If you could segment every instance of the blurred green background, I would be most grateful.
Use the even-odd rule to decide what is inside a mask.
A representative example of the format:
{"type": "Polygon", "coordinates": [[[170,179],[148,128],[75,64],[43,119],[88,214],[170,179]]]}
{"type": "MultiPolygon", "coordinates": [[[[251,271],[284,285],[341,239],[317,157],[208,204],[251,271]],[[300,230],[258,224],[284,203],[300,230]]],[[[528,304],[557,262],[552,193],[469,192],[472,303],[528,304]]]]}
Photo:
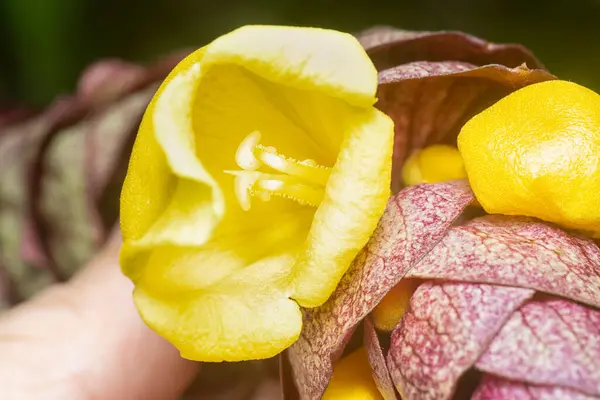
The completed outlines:
{"type": "Polygon", "coordinates": [[[215,1],[191,0],[0,0],[0,100],[15,100],[37,106],[47,103],[58,94],[72,91],[82,69],[95,60],[107,57],[117,57],[132,61],[150,62],[174,50],[186,47],[198,47],[219,35],[243,24],[284,24],[326,27],[352,32],[377,24],[387,24],[406,29],[423,30],[462,30],[496,42],[520,42],[531,48],[553,73],[600,91],[600,0],[548,0],[544,1],[480,0],[397,0],[393,1],[273,0],[221,0],[215,1]]]}

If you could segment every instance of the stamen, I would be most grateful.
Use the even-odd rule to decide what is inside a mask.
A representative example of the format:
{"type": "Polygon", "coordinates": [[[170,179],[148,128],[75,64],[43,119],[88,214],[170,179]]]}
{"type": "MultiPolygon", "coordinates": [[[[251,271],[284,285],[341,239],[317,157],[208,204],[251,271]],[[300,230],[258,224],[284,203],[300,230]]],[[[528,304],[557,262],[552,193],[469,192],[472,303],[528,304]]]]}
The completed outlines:
{"type": "Polygon", "coordinates": [[[262,190],[258,190],[256,191],[250,191],[251,195],[258,197],[261,201],[266,202],[271,200],[271,196],[272,197],[270,192],[262,190]]]}
{"type": "Polygon", "coordinates": [[[256,145],[256,155],[258,159],[268,166],[280,172],[290,175],[302,178],[308,182],[319,185],[326,185],[330,174],[330,169],[319,165],[313,160],[298,161],[279,154],[271,148],[266,148],[260,145],[256,145]]]}
{"type": "Polygon", "coordinates": [[[309,159],[301,161],[286,157],[278,153],[274,147],[260,145],[261,133],[256,131],[248,135],[240,144],[235,155],[235,160],[242,171],[223,171],[234,176],[234,193],[242,209],[248,211],[251,207],[251,197],[256,197],[263,201],[269,201],[273,195],[293,200],[301,204],[317,207],[323,199],[325,189],[330,173],[330,168],[318,165],[316,161],[309,159]],[[267,173],[256,171],[263,165],[281,173],[267,173]]]}
{"type": "Polygon", "coordinates": [[[250,191],[260,177],[260,173],[256,173],[244,171],[224,171],[224,172],[235,176],[234,181],[234,193],[241,207],[244,211],[248,211],[251,207],[250,191]]]}
{"type": "Polygon", "coordinates": [[[324,196],[324,189],[298,183],[292,183],[281,180],[261,180],[256,184],[261,188],[275,195],[294,200],[301,204],[317,207],[322,201],[324,196]]]}
{"type": "Polygon", "coordinates": [[[248,135],[240,144],[236,152],[235,157],[236,162],[238,166],[247,171],[252,171],[257,169],[261,166],[261,162],[258,160],[254,154],[254,150],[260,142],[261,136],[260,132],[256,131],[248,135]]]}

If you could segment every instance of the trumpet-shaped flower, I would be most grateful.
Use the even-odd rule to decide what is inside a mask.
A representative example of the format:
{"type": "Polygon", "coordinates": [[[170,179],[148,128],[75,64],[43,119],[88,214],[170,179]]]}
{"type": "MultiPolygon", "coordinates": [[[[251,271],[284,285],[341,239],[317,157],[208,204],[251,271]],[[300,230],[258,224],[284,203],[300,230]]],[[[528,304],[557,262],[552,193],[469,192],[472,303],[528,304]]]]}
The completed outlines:
{"type": "Polygon", "coordinates": [[[124,241],[121,254],[122,271],[135,283],[134,300],[145,323],[174,344],[186,358],[204,361],[233,361],[271,357],[292,344],[299,336],[302,326],[301,308],[323,305],[373,231],[389,197],[393,127],[392,120],[374,108],[378,73],[354,37],[335,31],[305,28],[250,26],[235,30],[188,56],[172,71],[148,106],[135,143],[121,199],[121,226],[124,241]]]}

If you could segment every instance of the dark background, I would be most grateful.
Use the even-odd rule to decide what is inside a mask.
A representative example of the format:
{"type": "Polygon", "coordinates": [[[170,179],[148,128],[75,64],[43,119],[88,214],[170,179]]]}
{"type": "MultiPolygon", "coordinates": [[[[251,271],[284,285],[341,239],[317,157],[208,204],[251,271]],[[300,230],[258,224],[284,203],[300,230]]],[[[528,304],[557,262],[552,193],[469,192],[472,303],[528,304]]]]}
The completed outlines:
{"type": "Polygon", "coordinates": [[[150,62],[174,50],[186,47],[199,47],[219,35],[245,24],[282,24],[325,27],[352,32],[377,24],[385,24],[412,30],[461,30],[497,42],[519,42],[529,47],[560,78],[572,80],[600,92],[600,0],[520,0],[397,0],[393,1],[321,0],[217,0],[0,0],[0,101],[17,101],[36,106],[43,105],[59,94],[72,91],[82,69],[95,60],[108,57],[117,57],[132,61],[150,62]]]}

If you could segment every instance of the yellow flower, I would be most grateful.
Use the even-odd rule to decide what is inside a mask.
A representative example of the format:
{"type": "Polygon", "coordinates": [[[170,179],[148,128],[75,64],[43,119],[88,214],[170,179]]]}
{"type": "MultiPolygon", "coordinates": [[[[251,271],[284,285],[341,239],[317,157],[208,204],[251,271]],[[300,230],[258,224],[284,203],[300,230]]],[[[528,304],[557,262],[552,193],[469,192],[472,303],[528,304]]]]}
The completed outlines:
{"type": "Polygon", "coordinates": [[[203,361],[233,361],[271,357],[292,344],[299,335],[302,323],[300,307],[316,307],[326,301],[360,249],[365,245],[384,209],[389,194],[393,125],[389,118],[374,108],[378,73],[354,37],[335,31],[305,28],[250,26],[235,30],[188,56],[169,75],[150,104],[138,132],[121,198],[121,225],[124,241],[121,256],[122,271],[135,283],[134,300],[142,317],[149,326],[174,344],[185,358],[203,361]]]}
{"type": "Polygon", "coordinates": [[[365,347],[361,347],[350,354],[342,358],[335,366],[332,378],[321,400],[383,400],[383,398],[374,382],[371,368],[365,347]]]}

